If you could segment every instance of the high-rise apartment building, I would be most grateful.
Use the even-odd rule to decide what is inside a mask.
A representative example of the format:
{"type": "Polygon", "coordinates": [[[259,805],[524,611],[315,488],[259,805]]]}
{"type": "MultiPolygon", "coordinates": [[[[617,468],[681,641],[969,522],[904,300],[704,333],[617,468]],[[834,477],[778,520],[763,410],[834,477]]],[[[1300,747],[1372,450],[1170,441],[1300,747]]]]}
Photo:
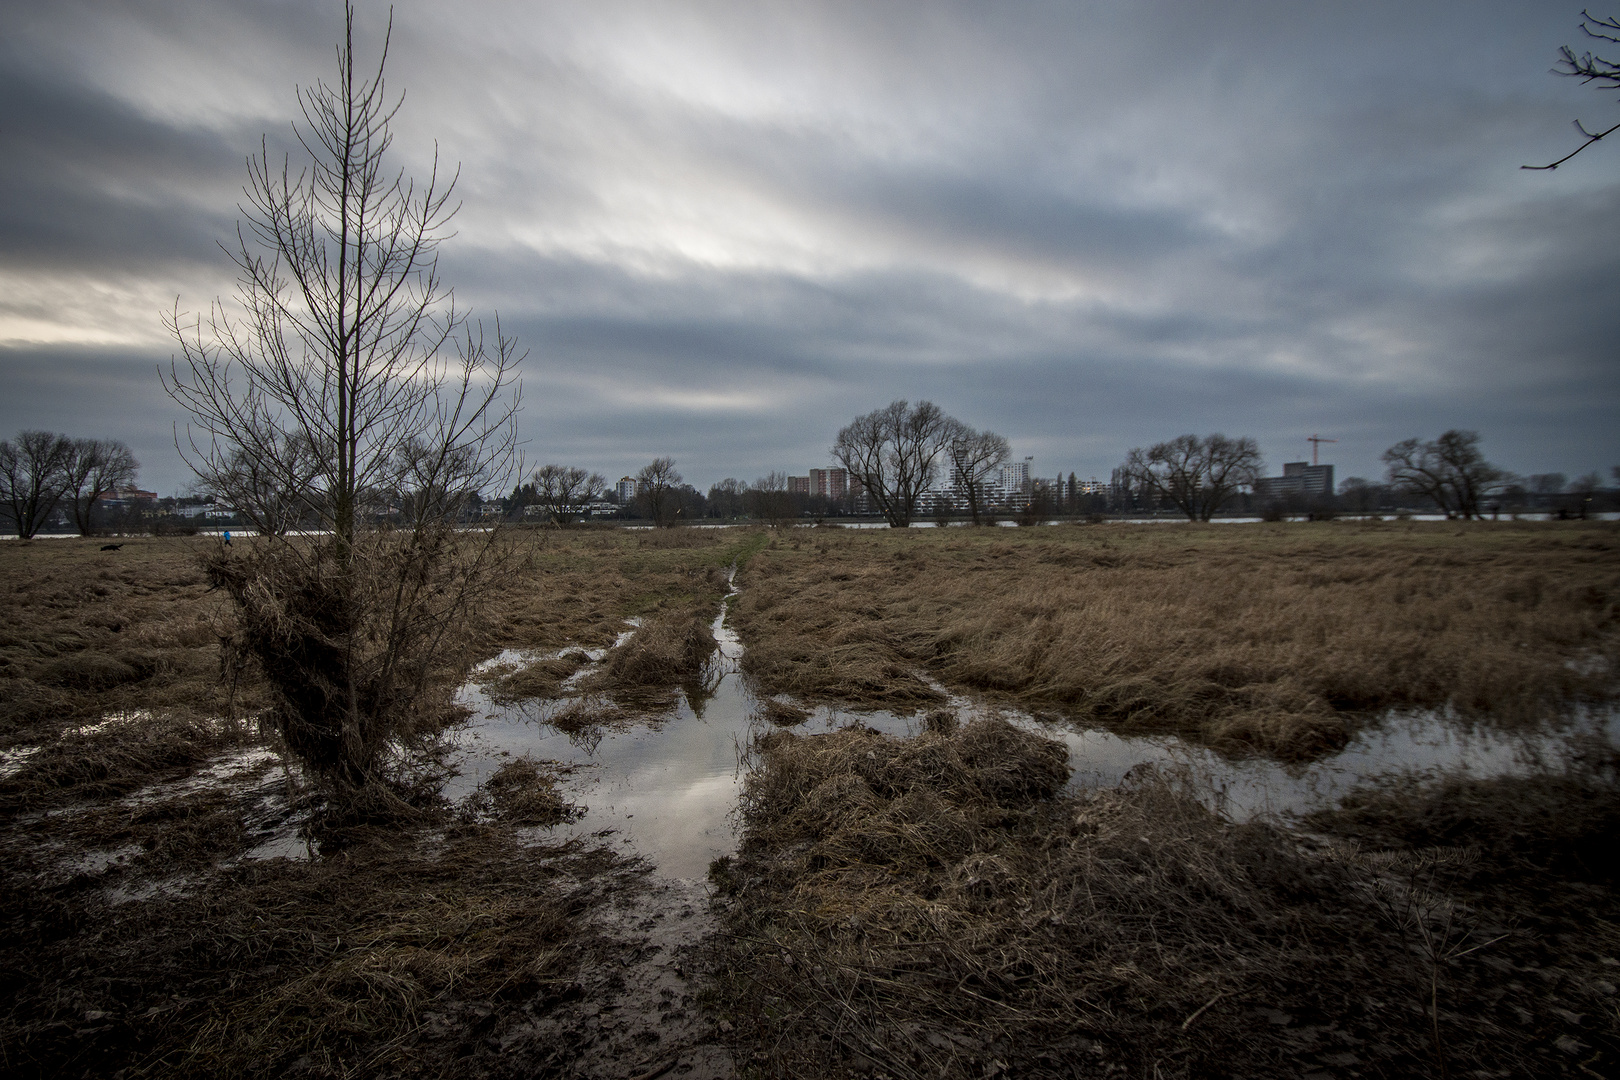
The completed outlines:
{"type": "Polygon", "coordinates": [[[1028,493],[1031,478],[1032,458],[1027,457],[1021,461],[1004,464],[1001,469],[1000,482],[1002,494],[1009,498],[1028,493]]]}
{"type": "Polygon", "coordinates": [[[811,469],[808,476],[809,494],[823,496],[833,500],[842,500],[849,492],[848,472],[842,468],[811,469]]]}

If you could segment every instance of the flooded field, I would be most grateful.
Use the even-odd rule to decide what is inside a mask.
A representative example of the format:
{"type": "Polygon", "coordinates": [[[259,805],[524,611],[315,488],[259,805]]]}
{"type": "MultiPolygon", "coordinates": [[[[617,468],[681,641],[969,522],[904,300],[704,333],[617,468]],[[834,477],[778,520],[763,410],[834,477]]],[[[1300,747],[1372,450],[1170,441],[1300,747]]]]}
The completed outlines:
{"type": "MultiPolygon", "coordinates": [[[[667,878],[702,879],[713,860],[737,851],[737,806],[752,740],[781,726],[765,717],[767,702],[793,703],[757,694],[740,669],[745,647],[722,614],[712,626],[718,646],[701,692],[687,690],[672,709],[569,732],[550,721],[574,699],[497,704],[487,687],[490,672],[516,668],[541,657],[511,650],[489,661],[457,697],[472,718],[452,734],[454,775],[444,790],[451,801],[463,801],[505,763],[522,758],[559,763],[563,796],[586,810],[577,820],[554,827],[555,837],[592,837],[649,860],[667,878]]],[[[1289,764],[1261,757],[1233,758],[1173,735],[1129,736],[987,703],[980,697],[948,694],[943,686],[919,675],[941,693],[960,724],[985,715],[999,716],[1027,731],[1059,739],[1069,748],[1069,792],[1110,789],[1152,770],[1172,779],[1202,804],[1233,823],[1261,819],[1287,824],[1313,811],[1333,809],[1356,788],[1402,780],[1483,779],[1562,772],[1583,745],[1620,746],[1620,709],[1579,709],[1562,722],[1511,731],[1431,710],[1391,711],[1367,722],[1342,750],[1307,763],[1289,764]]],[[[854,725],[898,737],[914,737],[925,728],[922,714],[793,705],[805,718],[790,729],[808,736],[854,725]]],[[[633,636],[633,626],[620,635],[621,646],[633,636]]],[[[607,650],[593,650],[592,659],[600,663],[607,650]]]]}
{"type": "Polygon", "coordinates": [[[1613,840],[1620,823],[1620,723],[1611,702],[1620,665],[1620,542],[1609,524],[1465,527],[1438,522],[1020,529],[532,531],[515,538],[512,570],[445,678],[463,717],[442,733],[447,754],[393,748],[408,806],[344,808],[255,721],[277,701],[257,672],[222,665],[230,612],[196,569],[206,540],[0,547],[14,624],[0,638],[0,793],[9,987],[0,1033],[17,1075],[347,1075],[1130,1076],[1611,1075],[1620,1056],[1613,840]]]}

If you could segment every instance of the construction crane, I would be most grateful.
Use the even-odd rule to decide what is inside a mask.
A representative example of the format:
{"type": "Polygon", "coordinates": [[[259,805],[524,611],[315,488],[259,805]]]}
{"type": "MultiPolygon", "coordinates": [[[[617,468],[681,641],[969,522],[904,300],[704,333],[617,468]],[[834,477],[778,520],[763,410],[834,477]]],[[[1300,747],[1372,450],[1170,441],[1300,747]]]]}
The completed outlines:
{"type": "Polygon", "coordinates": [[[1318,459],[1318,444],[1323,443],[1337,443],[1336,439],[1323,438],[1314,434],[1307,439],[1312,443],[1313,448],[1312,453],[1312,465],[1315,466],[1319,464],[1318,459]]]}

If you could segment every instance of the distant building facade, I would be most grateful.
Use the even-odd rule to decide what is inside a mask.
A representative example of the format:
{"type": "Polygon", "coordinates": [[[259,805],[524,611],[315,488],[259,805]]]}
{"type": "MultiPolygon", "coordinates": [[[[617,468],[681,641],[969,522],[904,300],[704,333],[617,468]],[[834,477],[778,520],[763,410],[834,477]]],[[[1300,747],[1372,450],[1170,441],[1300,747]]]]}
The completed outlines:
{"type": "Polygon", "coordinates": [[[627,505],[634,500],[636,493],[636,482],[634,478],[624,475],[617,483],[614,490],[617,501],[622,505],[627,505]]]}
{"type": "Polygon", "coordinates": [[[1256,494],[1270,498],[1302,497],[1307,499],[1330,497],[1335,492],[1333,464],[1315,465],[1304,462],[1284,463],[1282,476],[1265,478],[1256,482],[1256,494]]]}
{"type": "Polygon", "coordinates": [[[813,469],[809,471],[808,482],[808,494],[825,497],[832,500],[843,500],[850,492],[848,471],[840,467],[830,469],[813,469]]]}

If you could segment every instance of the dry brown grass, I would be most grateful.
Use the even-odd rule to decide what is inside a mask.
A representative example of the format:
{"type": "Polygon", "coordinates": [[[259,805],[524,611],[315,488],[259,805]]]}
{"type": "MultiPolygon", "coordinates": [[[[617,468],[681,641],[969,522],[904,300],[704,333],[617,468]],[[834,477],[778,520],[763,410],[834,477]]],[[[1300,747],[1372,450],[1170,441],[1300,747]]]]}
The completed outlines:
{"type": "Polygon", "coordinates": [[[221,691],[218,647],[225,604],[219,594],[209,594],[198,563],[203,541],[184,539],[130,539],[119,552],[101,552],[97,540],[60,540],[0,543],[0,592],[6,596],[6,620],[0,631],[0,747],[38,741],[66,727],[111,711],[180,711],[195,717],[220,715],[227,709],[227,694],[221,691]]]}
{"type": "Polygon", "coordinates": [[[498,703],[508,704],[531,699],[556,697],[562,690],[564,682],[589,663],[589,656],[580,650],[569,650],[558,656],[545,658],[531,662],[509,673],[502,675],[489,685],[492,699],[498,703]]]}
{"type": "MultiPolygon", "coordinates": [[[[227,746],[258,738],[251,723],[218,723],[220,717],[252,721],[269,701],[254,671],[223,666],[220,644],[230,626],[229,601],[206,585],[200,559],[219,545],[213,538],[130,539],[118,552],[103,552],[95,539],[0,543],[0,594],[7,596],[7,621],[0,629],[0,748],[43,747],[13,775],[0,781],[0,814],[77,799],[114,797],[166,776],[182,775],[227,746]],[[139,718],[83,737],[78,727],[118,713],[139,718]]],[[[457,662],[504,647],[551,648],[610,645],[628,617],[641,616],[658,625],[674,613],[711,612],[725,588],[725,569],[757,548],[763,533],[681,529],[656,534],[600,530],[524,530],[511,536],[512,558],[479,627],[479,640],[449,651],[457,662]]],[[[579,665],[578,656],[567,656],[508,675],[494,689],[505,700],[550,696],[579,665]]],[[[465,676],[457,670],[437,675],[448,687],[465,676]]]]}
{"type": "MultiPolygon", "coordinates": [[[[1158,775],[1090,798],[1045,798],[1062,779],[1062,747],[982,719],[955,733],[894,740],[860,728],[805,739],[778,733],[763,739],[745,797],[743,853],[712,873],[728,902],[728,970],[715,999],[737,1028],[734,1051],[768,1076],[1021,1077],[1393,1076],[1454,1075],[1566,1076],[1576,1060],[1606,1063],[1620,1046],[1620,1031],[1595,954],[1548,984],[1535,973],[1560,953],[1601,952],[1615,943],[1613,894],[1589,873],[1557,879],[1600,928],[1585,930],[1576,950],[1561,933],[1508,933],[1527,905],[1453,905],[1444,911],[1454,948],[1439,972],[1438,1057],[1430,1021],[1430,968],[1400,927],[1383,917],[1385,890],[1372,860],[1336,847],[1308,849],[1270,826],[1223,823],[1158,775]],[[1547,993],[1538,1001],[1505,970],[1547,993]]],[[[1582,843],[1596,843],[1616,801],[1614,786],[1589,777],[1569,783],[1610,809],[1582,816],[1582,843]]],[[[1444,907],[1431,896],[1414,915],[1434,930],[1444,907]]]]}
{"type": "Polygon", "coordinates": [[[667,612],[643,622],[629,641],[608,653],[602,680],[602,688],[653,689],[699,681],[717,646],[710,628],[711,612],[700,610],[667,612]]]}
{"type": "Polygon", "coordinates": [[[521,531],[513,536],[517,557],[506,587],[497,589],[484,613],[489,647],[560,650],[572,646],[595,648],[611,645],[629,617],[652,617],[672,611],[713,610],[726,589],[726,571],[735,561],[747,559],[765,540],[762,530],[683,529],[648,531],[546,529],[521,531]]]}
{"type": "Polygon", "coordinates": [[[200,1077],[301,1075],[319,1077],[489,1075],[495,1062],[483,1039],[522,1026],[549,1001],[568,994],[575,971],[596,942],[581,918],[597,897],[585,880],[611,866],[611,855],[526,850],[503,831],[471,827],[428,851],[406,838],[311,863],[245,864],[185,894],[112,906],[85,892],[23,898],[7,887],[3,990],[7,1006],[0,1023],[7,1075],[15,1076],[107,1075],[200,1077]]]}
{"type": "Polygon", "coordinates": [[[544,764],[520,757],[503,765],[483,783],[483,795],[495,817],[502,822],[519,827],[550,826],[575,818],[581,809],[566,802],[559,789],[556,774],[549,763],[544,764]]]}
{"type": "Polygon", "coordinates": [[[1578,700],[1612,696],[1620,661],[1620,530],[1611,524],[1318,523],[1253,526],[1072,526],[1024,530],[821,531],[773,545],[748,567],[735,617],[749,647],[744,663],[766,691],[905,709],[938,697],[918,675],[1127,730],[1175,730],[1224,748],[1303,758],[1343,743],[1359,712],[1393,706],[1449,707],[1510,722],[1545,717],[1578,700]]]}

